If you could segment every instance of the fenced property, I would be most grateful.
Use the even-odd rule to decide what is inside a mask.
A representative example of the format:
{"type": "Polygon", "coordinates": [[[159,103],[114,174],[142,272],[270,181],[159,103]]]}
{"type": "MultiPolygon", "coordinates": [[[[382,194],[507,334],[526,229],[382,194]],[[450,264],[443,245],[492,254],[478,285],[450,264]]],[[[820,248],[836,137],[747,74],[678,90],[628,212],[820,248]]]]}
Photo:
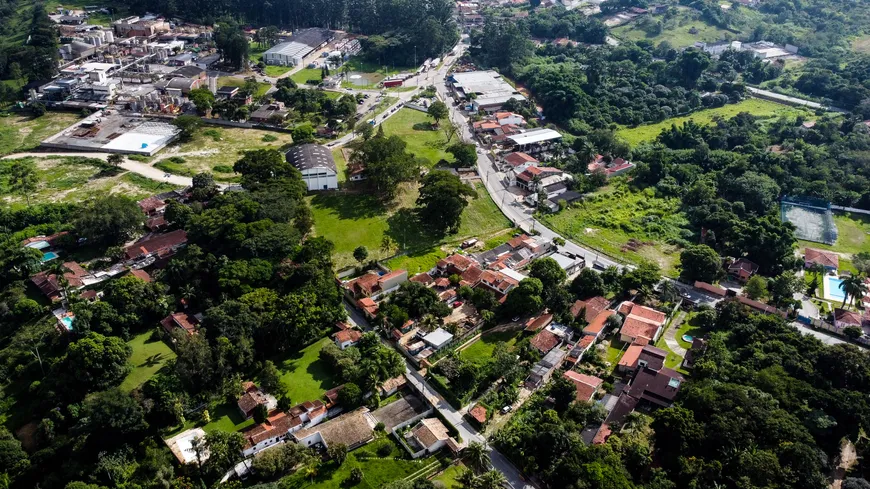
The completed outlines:
{"type": "Polygon", "coordinates": [[[795,235],[798,239],[832,245],[836,243],[838,235],[838,231],[833,218],[830,202],[810,197],[790,197],[786,196],[780,201],[781,221],[792,223],[796,228],[795,235]]]}

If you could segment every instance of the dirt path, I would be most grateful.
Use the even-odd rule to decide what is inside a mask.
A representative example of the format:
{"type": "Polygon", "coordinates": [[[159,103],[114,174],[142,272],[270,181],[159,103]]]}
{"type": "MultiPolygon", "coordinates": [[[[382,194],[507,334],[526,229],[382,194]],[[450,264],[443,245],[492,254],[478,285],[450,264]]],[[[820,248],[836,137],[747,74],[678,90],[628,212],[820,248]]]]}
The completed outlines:
{"type": "Polygon", "coordinates": [[[856,448],[850,440],[845,438],[841,441],[840,448],[840,454],[838,458],[839,462],[833,471],[833,480],[831,485],[831,489],[840,489],[847,472],[858,462],[858,456],[856,448]]]}

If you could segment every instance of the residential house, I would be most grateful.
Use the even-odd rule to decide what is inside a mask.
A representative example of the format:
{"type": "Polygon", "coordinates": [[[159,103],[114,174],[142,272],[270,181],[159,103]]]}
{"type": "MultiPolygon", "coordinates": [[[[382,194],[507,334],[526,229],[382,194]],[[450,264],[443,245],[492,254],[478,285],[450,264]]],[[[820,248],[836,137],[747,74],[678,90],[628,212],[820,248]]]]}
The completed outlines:
{"type": "Polygon", "coordinates": [[[602,385],[603,384],[603,380],[597,377],[568,370],[562,375],[574,384],[576,392],[576,400],[584,402],[592,401],[595,394],[602,385]]]}
{"type": "Polygon", "coordinates": [[[503,111],[494,113],[494,117],[498,124],[502,126],[506,125],[523,126],[527,123],[522,115],[511,112],[503,111]]]}
{"type": "Polygon", "coordinates": [[[398,376],[387,380],[379,387],[379,393],[382,399],[388,397],[404,387],[407,383],[407,380],[404,374],[398,376]]]}
{"type": "Polygon", "coordinates": [[[290,110],[286,109],[283,102],[272,102],[261,106],[250,115],[250,120],[261,123],[281,123],[287,118],[290,110]]]}
{"type": "Polygon", "coordinates": [[[622,158],[617,158],[611,159],[601,155],[597,155],[595,160],[587,165],[587,169],[590,174],[597,171],[603,171],[608,179],[625,173],[636,167],[636,165],[622,158]]]}
{"type": "Polygon", "coordinates": [[[520,173],[516,175],[516,180],[512,184],[530,192],[536,192],[539,186],[546,185],[559,182],[553,181],[543,182],[546,178],[551,176],[564,177],[562,170],[552,167],[529,166],[520,173]]]}
{"type": "Polygon", "coordinates": [[[145,215],[151,217],[162,215],[165,211],[167,207],[167,203],[155,196],[152,196],[137,202],[138,205],[145,215]]]}
{"type": "Polygon", "coordinates": [[[757,312],[767,314],[775,314],[780,316],[784,318],[787,316],[787,313],[778,309],[773,306],[765,304],[756,300],[754,300],[744,296],[737,296],[736,300],[752,309],[757,312]]]}
{"type": "Polygon", "coordinates": [[[855,327],[862,328],[862,315],[859,313],[838,308],[835,308],[833,313],[834,325],[837,330],[841,331],[845,328],[854,326],[855,327]]]}
{"type": "Polygon", "coordinates": [[[561,338],[548,329],[541,329],[530,341],[530,345],[539,351],[543,356],[561,343],[561,338]]]}
{"type": "Polygon", "coordinates": [[[355,299],[360,299],[366,297],[372,298],[374,300],[382,296],[390,293],[396,290],[400,285],[408,280],[408,272],[405,270],[395,270],[384,275],[380,275],[376,272],[372,271],[354,279],[343,283],[344,290],[355,299]]]}
{"type": "Polygon", "coordinates": [[[725,297],[727,294],[727,290],[722,287],[699,281],[695,281],[694,287],[704,292],[714,296],[721,297],[725,297]]]}
{"type": "Polygon", "coordinates": [[[431,347],[435,352],[445,347],[451,343],[453,339],[453,335],[440,327],[435,330],[422,337],[422,341],[431,347]]]}
{"type": "Polygon", "coordinates": [[[534,316],[527,321],[525,327],[525,331],[534,332],[539,331],[545,328],[550,325],[553,321],[553,314],[548,313],[545,313],[534,316]]]}
{"type": "Polygon", "coordinates": [[[815,265],[821,265],[827,271],[831,271],[836,272],[839,267],[839,256],[837,253],[811,248],[806,248],[804,257],[805,261],[805,268],[809,268],[815,265]]]}
{"type": "Polygon", "coordinates": [[[245,442],[242,452],[245,457],[250,456],[264,449],[274,445],[286,439],[292,427],[293,419],[287,413],[277,410],[273,410],[268,416],[264,422],[251,427],[241,432],[245,442]]]}
{"type": "Polygon", "coordinates": [[[500,271],[495,271],[485,270],[481,272],[477,286],[480,287],[485,287],[493,293],[499,302],[503,302],[506,298],[507,294],[514,288],[519,285],[519,281],[500,271]]]}
{"type": "Polygon", "coordinates": [[[470,417],[479,423],[479,425],[484,425],[487,420],[487,409],[480,404],[477,404],[469,410],[468,413],[470,417]]]}
{"type": "Polygon", "coordinates": [[[234,98],[240,91],[240,87],[236,86],[224,86],[218,88],[216,92],[216,98],[219,100],[229,100],[234,98]]]}
{"type": "Polygon", "coordinates": [[[476,134],[485,134],[487,133],[494,134],[496,130],[500,128],[500,124],[496,121],[490,120],[480,120],[472,123],[472,128],[476,134]]]}
{"type": "Polygon", "coordinates": [[[514,175],[511,180],[515,179],[517,174],[521,173],[531,166],[538,166],[539,162],[538,160],[524,152],[512,152],[507,154],[503,157],[504,163],[509,166],[514,175]]]}
{"type": "Polygon", "coordinates": [[[183,331],[190,335],[197,334],[199,320],[192,315],[182,312],[177,312],[171,314],[159,322],[167,333],[173,334],[172,333],[177,330],[183,331]]]}
{"type": "Polygon", "coordinates": [[[439,260],[436,266],[437,270],[443,275],[448,276],[456,274],[457,275],[461,275],[476,264],[472,259],[460,254],[454,254],[448,256],[443,259],[439,260]]]}
{"type": "Polygon", "coordinates": [[[616,312],[608,309],[604,309],[596,315],[594,319],[583,329],[583,335],[592,336],[596,340],[600,338],[606,327],[608,318],[616,312]]]}
{"type": "Polygon", "coordinates": [[[672,405],[685,379],[680,373],[668,368],[662,368],[657,371],[645,366],[637,370],[629,385],[623,389],[614,407],[605,420],[605,424],[611,427],[615,424],[620,424],[624,421],[625,417],[638,407],[649,409],[668,407],[672,405]]]}
{"type": "Polygon", "coordinates": [[[428,287],[430,287],[434,284],[435,280],[429,273],[424,272],[416,275],[410,278],[409,280],[415,282],[420,283],[428,287]]]}
{"type": "Polygon", "coordinates": [[[658,371],[662,368],[667,357],[667,352],[661,349],[648,345],[633,344],[628,347],[618,363],[617,369],[623,373],[632,372],[639,367],[648,367],[658,371]]]}
{"type": "Polygon", "coordinates": [[[572,316],[576,319],[580,318],[581,314],[583,315],[582,320],[589,325],[600,313],[606,309],[609,304],[608,300],[601,296],[597,296],[585,301],[577,300],[572,306],[570,310],[572,316]]]}
{"type": "Polygon", "coordinates": [[[571,348],[570,348],[565,360],[569,369],[575,365],[582,359],[584,354],[592,347],[596,340],[595,336],[585,335],[571,348]]]}
{"type": "MultiPolygon", "coordinates": [[[[534,389],[544,384],[549,378],[556,367],[562,365],[567,352],[559,348],[552,348],[538,363],[534,365],[529,375],[525,381],[525,385],[530,389],[534,389]]],[[[538,334],[545,333],[551,333],[547,330],[543,330],[538,334]]]]}
{"type": "Polygon", "coordinates": [[[753,262],[745,258],[739,258],[731,263],[728,267],[728,274],[733,277],[738,281],[745,284],[758,270],[759,266],[753,262]]]}
{"type": "Polygon", "coordinates": [[[292,434],[295,441],[303,447],[311,447],[321,445],[326,448],[333,444],[344,444],[350,451],[374,439],[374,425],[376,424],[366,408],[361,408],[312,427],[300,430],[292,434]]]}
{"type": "Polygon", "coordinates": [[[647,307],[635,304],[629,301],[624,301],[619,308],[619,313],[623,315],[625,319],[620,330],[620,338],[622,342],[633,343],[639,338],[645,339],[647,343],[654,342],[657,340],[666,320],[666,314],[647,307]]]}
{"type": "Polygon", "coordinates": [[[404,435],[406,441],[413,451],[418,452],[422,450],[427,454],[433,453],[445,446],[450,436],[447,429],[441,421],[437,418],[424,418],[412,429],[404,435]]]}
{"type": "Polygon", "coordinates": [[[363,311],[366,317],[370,320],[374,319],[377,315],[378,311],[378,305],[369,297],[364,297],[356,301],[357,307],[363,311]]]}
{"type": "Polygon", "coordinates": [[[566,273],[569,276],[582,269],[585,265],[585,259],[571,255],[558,252],[549,256],[559,264],[559,265],[566,273]]]}
{"type": "MultiPolygon", "coordinates": [[[[30,277],[30,280],[40,291],[44,295],[53,302],[61,299],[64,295],[64,288],[58,281],[57,275],[46,271],[42,271],[30,277]]],[[[64,262],[62,267],[65,271],[62,276],[66,280],[68,289],[75,290],[84,287],[84,278],[90,274],[85,270],[76,262],[64,262]]]]}
{"type": "Polygon", "coordinates": [[[362,334],[359,330],[353,329],[349,329],[335,332],[333,336],[335,343],[341,350],[343,350],[358,343],[362,336],[362,334]]]}
{"type": "Polygon", "coordinates": [[[237,407],[245,420],[253,416],[254,410],[260,405],[265,405],[267,409],[274,408],[276,403],[273,397],[269,396],[252,382],[245,382],[243,385],[243,394],[237,402],[237,407]]]}
{"type": "Polygon", "coordinates": [[[128,261],[140,261],[152,258],[165,258],[171,256],[179,249],[185,246],[187,242],[187,236],[185,230],[176,230],[168,233],[160,234],[154,234],[146,236],[125,249],[125,255],[128,261]]]}

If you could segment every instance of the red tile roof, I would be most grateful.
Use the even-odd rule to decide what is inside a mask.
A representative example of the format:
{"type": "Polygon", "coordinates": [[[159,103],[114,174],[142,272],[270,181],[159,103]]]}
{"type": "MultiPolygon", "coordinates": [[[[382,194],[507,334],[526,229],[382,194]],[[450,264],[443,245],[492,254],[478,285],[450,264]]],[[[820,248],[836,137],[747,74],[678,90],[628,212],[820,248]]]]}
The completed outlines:
{"type": "Polygon", "coordinates": [[[561,342],[560,338],[553,333],[545,329],[539,332],[530,340],[530,344],[537,349],[543,354],[545,354],[551,350],[561,342]]]}
{"type": "Polygon", "coordinates": [[[598,336],[604,328],[606,324],[607,319],[614,313],[612,310],[604,310],[599,313],[583,330],[583,333],[586,335],[598,336]]]}
{"type": "Polygon", "coordinates": [[[658,325],[663,325],[666,319],[666,315],[659,311],[627,301],[625,301],[620,306],[620,312],[628,316],[633,316],[638,320],[658,325]]]}
{"type": "Polygon", "coordinates": [[[580,373],[573,371],[566,371],[563,375],[574,384],[576,392],[576,399],[579,401],[587,401],[591,400],[595,393],[602,384],[603,380],[597,377],[580,373]]]}
{"type": "Polygon", "coordinates": [[[833,252],[810,248],[806,248],[805,253],[805,262],[813,264],[819,264],[825,267],[837,269],[839,268],[839,255],[833,252]]]}
{"type": "Polygon", "coordinates": [[[744,296],[738,296],[737,300],[743,304],[748,306],[760,312],[764,313],[775,314],[785,317],[787,314],[783,311],[781,311],[774,307],[755,300],[749,298],[744,296]]]}
{"type": "Polygon", "coordinates": [[[175,328],[179,328],[185,331],[189,334],[195,334],[197,330],[196,325],[199,322],[194,318],[183,312],[176,313],[172,313],[161,321],[161,325],[170,333],[175,328]]]}
{"type": "Polygon", "coordinates": [[[523,242],[529,238],[529,236],[525,234],[520,234],[522,235],[514,237],[506,243],[513,249],[519,248],[523,243],[523,242]]]}
{"type": "Polygon", "coordinates": [[[619,334],[633,338],[646,338],[650,340],[654,339],[659,327],[658,325],[643,321],[632,315],[630,315],[624,322],[619,334]]]}
{"type": "Polygon", "coordinates": [[[604,444],[612,432],[609,424],[603,423],[593,439],[592,444],[597,445],[604,444]]]}
{"type": "Polygon", "coordinates": [[[587,323],[591,323],[600,312],[606,309],[609,304],[609,301],[603,297],[599,296],[583,301],[578,300],[571,306],[571,314],[576,318],[580,315],[581,311],[585,310],[584,317],[587,323]]]}
{"type": "Polygon", "coordinates": [[[355,343],[359,341],[363,333],[355,329],[348,329],[346,330],[339,331],[333,335],[336,341],[340,343],[344,343],[348,342],[355,343]]]}
{"type": "Polygon", "coordinates": [[[487,413],[486,408],[479,404],[476,404],[473,408],[469,410],[469,415],[477,421],[482,424],[486,422],[487,417],[487,413]]]}
{"type": "Polygon", "coordinates": [[[461,275],[461,284],[471,286],[476,285],[480,278],[483,271],[482,269],[475,265],[474,265],[465,270],[461,275]]]}
{"type": "Polygon", "coordinates": [[[509,154],[504,157],[505,162],[513,167],[516,167],[526,163],[536,163],[539,161],[526,153],[522,152],[514,152],[509,154]]]}
{"type": "Polygon", "coordinates": [[[153,282],[150,276],[146,271],[139,269],[134,269],[130,271],[130,275],[132,275],[138,278],[147,283],[153,282]]]}
{"type": "Polygon", "coordinates": [[[862,318],[861,314],[851,311],[838,308],[834,310],[834,317],[837,322],[842,324],[849,325],[862,326],[862,318]]]}
{"type": "Polygon", "coordinates": [[[431,284],[434,280],[429,274],[424,272],[416,275],[410,278],[410,281],[421,283],[425,285],[431,284]]]}
{"type": "Polygon", "coordinates": [[[716,295],[724,297],[727,292],[724,288],[704,282],[699,281],[695,281],[694,287],[716,295]]]}
{"type": "Polygon", "coordinates": [[[526,324],[525,331],[538,331],[544,328],[550,324],[553,320],[553,314],[548,313],[539,315],[528,320],[526,324]]]}
{"type": "Polygon", "coordinates": [[[631,369],[637,366],[637,361],[644,347],[641,345],[635,344],[631,344],[626,350],[622,357],[618,363],[619,367],[625,367],[631,369]]]}
{"type": "Polygon", "coordinates": [[[162,200],[152,196],[138,202],[140,209],[147,215],[154,213],[158,209],[166,206],[166,203],[162,200]]]}
{"type": "Polygon", "coordinates": [[[187,236],[185,230],[176,230],[168,233],[150,236],[143,239],[126,248],[125,252],[128,259],[133,259],[156,252],[159,255],[163,255],[174,248],[182,245],[187,242],[187,236]]]}

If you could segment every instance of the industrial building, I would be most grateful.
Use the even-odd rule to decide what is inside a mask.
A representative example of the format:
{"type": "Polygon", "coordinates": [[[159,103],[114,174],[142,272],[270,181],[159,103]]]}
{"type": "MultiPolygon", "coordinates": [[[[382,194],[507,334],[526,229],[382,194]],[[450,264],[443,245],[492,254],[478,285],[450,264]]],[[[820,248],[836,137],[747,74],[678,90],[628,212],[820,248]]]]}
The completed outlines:
{"type": "Polygon", "coordinates": [[[337,167],[330,150],[324,146],[315,144],[303,144],[291,148],[286,154],[287,161],[292,164],[300,171],[309,191],[333,190],[338,188],[337,167]]]}
{"type": "Polygon", "coordinates": [[[499,73],[491,71],[479,71],[460,73],[454,73],[450,78],[454,89],[459,96],[467,100],[471,94],[475,94],[474,100],[469,100],[470,110],[477,111],[482,110],[493,113],[501,109],[502,105],[510,99],[514,99],[521,102],[527,99],[513,87],[503,79],[499,73]]]}
{"type": "Polygon", "coordinates": [[[299,31],[291,36],[287,41],[277,44],[265,52],[262,59],[267,65],[294,66],[302,65],[307,57],[336,38],[336,33],[327,29],[315,28],[311,28],[299,31]]]}
{"type": "Polygon", "coordinates": [[[169,123],[122,115],[112,111],[99,111],[41,142],[41,147],[69,151],[93,151],[152,156],[178,137],[179,129],[169,123]]]}

